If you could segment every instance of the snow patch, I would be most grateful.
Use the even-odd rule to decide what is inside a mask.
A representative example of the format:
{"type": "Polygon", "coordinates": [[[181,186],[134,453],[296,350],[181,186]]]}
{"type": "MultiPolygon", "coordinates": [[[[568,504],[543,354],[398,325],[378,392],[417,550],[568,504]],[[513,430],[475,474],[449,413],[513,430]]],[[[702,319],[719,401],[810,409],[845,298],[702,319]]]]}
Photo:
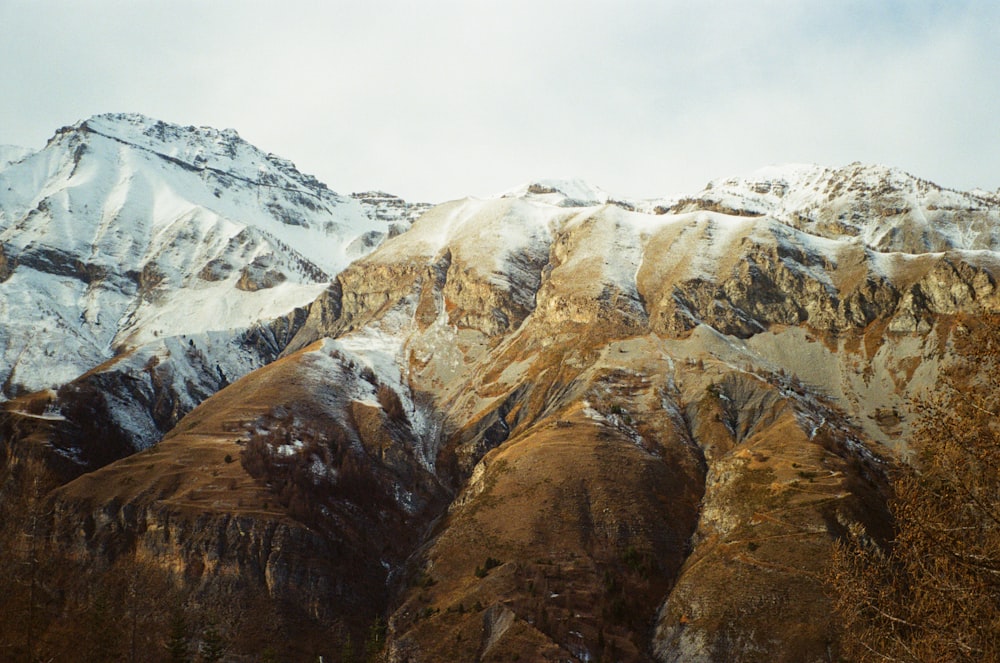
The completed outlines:
{"type": "Polygon", "coordinates": [[[607,192],[579,178],[539,179],[521,185],[496,196],[502,198],[522,198],[560,207],[591,207],[605,204],[609,202],[610,196],[607,192]]]}

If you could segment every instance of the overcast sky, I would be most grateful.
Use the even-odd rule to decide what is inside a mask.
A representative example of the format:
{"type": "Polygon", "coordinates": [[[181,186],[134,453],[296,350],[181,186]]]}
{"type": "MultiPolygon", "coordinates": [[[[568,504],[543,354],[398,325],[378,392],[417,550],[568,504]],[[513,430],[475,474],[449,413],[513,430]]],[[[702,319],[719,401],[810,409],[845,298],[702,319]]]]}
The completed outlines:
{"type": "Polygon", "coordinates": [[[342,194],[377,187],[411,199],[433,201],[499,192],[534,178],[578,176],[618,195],[648,197],[699,190],[708,180],[790,161],[836,166],[858,161],[897,166],[950,188],[1000,188],[1000,2],[928,1],[603,1],[283,1],[1,0],[0,5],[0,142],[39,148],[59,127],[102,112],[136,111],[170,122],[231,128],[262,149],[283,155],[342,194]]]}

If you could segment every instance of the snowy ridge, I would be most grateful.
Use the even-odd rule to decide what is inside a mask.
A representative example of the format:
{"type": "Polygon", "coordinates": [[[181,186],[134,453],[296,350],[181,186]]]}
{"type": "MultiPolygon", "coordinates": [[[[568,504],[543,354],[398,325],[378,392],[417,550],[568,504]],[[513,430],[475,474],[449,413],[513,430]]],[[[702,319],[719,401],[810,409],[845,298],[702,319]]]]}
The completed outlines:
{"type": "Polygon", "coordinates": [[[841,168],[829,168],[811,164],[789,164],[762,168],[744,175],[713,180],[700,192],[683,196],[670,196],[643,200],[616,197],[580,179],[543,179],[522,185],[497,196],[561,207],[592,207],[610,204],[627,210],[652,215],[677,215],[702,210],[743,217],[767,217],[812,235],[828,239],[857,238],[872,250],[916,254],[954,250],[1000,250],[1000,216],[997,209],[1000,199],[996,192],[980,191],[962,192],[945,189],[895,168],[855,163],[841,168]]]}
{"type": "MultiPolygon", "coordinates": [[[[858,312],[840,300],[854,296],[854,288],[878,288],[887,283],[906,289],[940,258],[1000,268],[1000,206],[986,195],[946,190],[897,169],[856,164],[838,169],[802,164],[765,168],[741,177],[716,180],[694,196],[636,201],[617,200],[579,180],[543,180],[486,200],[471,198],[436,206],[417,221],[409,232],[386,243],[365,262],[448,265],[449,273],[462,274],[465,293],[489,283],[493,294],[475,294],[465,304],[454,297],[444,304],[504,319],[505,313],[491,308],[498,301],[512,301],[554,326],[586,320],[594,300],[642,325],[651,315],[674,331],[687,325],[718,324],[729,333],[748,334],[766,330],[769,320],[791,321],[812,315],[819,325],[849,325],[858,312]],[[755,300],[757,288],[770,289],[774,300],[755,300]],[[732,284],[742,279],[753,285],[746,290],[732,284]]],[[[439,355],[440,381],[450,380],[458,369],[447,346],[466,325],[492,335],[498,328],[462,313],[458,317],[440,316],[422,342],[405,341],[425,361],[439,355]]],[[[895,324],[900,330],[919,323],[903,315],[895,324]]],[[[875,303],[859,304],[870,312],[875,303]]]]}
{"type": "Polygon", "coordinates": [[[441,251],[448,247],[461,246],[466,260],[470,267],[482,273],[502,276],[508,273],[508,266],[514,258],[539,241],[548,242],[552,230],[559,220],[572,214],[572,210],[556,209],[528,201],[516,199],[485,199],[466,198],[437,206],[416,221],[406,235],[389,242],[372,255],[373,259],[391,261],[403,255],[436,258],[441,251]]]}
{"type": "Polygon", "coordinates": [[[265,153],[243,141],[235,131],[177,126],[132,114],[101,115],[59,130],[41,152],[5,148],[0,155],[11,163],[0,170],[0,313],[8,323],[0,332],[0,378],[6,394],[57,386],[119,353],[166,337],[222,331],[236,332],[309,304],[347,263],[373,250],[389,235],[409,227],[411,211],[404,201],[387,195],[375,200],[338,195],[313,178],[298,172],[290,161],[265,153]]]}
{"type": "Polygon", "coordinates": [[[980,192],[961,192],[945,189],[895,168],[855,163],[838,169],[809,165],[793,165],[764,168],[744,176],[713,180],[700,194],[680,200],[672,211],[706,208],[747,216],[769,216],[781,222],[809,233],[832,239],[858,237],[872,250],[919,254],[949,250],[1000,250],[1000,215],[995,198],[980,192]]]}
{"type": "Polygon", "coordinates": [[[31,155],[33,150],[19,146],[9,145],[0,145],[0,171],[12,164],[16,163],[31,155]]]}
{"type": "Polygon", "coordinates": [[[502,193],[497,196],[503,198],[523,198],[561,207],[584,207],[600,205],[608,203],[610,199],[610,195],[598,187],[578,178],[566,178],[564,179],[540,179],[529,182],[502,193]]]}
{"type": "MultiPolygon", "coordinates": [[[[501,286],[532,282],[531,275],[519,273],[519,257],[530,256],[543,264],[557,234],[573,233],[576,237],[570,263],[562,264],[561,271],[578,283],[578,290],[600,292],[602,283],[638,299],[636,280],[644,266],[674,277],[722,282],[745,242],[776,247],[780,253],[800,258],[783,260],[788,269],[808,275],[812,280],[832,286],[829,270],[860,247],[871,272],[891,280],[897,272],[906,271],[911,256],[951,251],[995,257],[1000,248],[1000,206],[988,194],[950,191],[896,169],[875,165],[853,164],[839,169],[805,164],[765,167],[743,176],[717,179],[693,196],[644,200],[619,199],[579,179],[546,179],[524,184],[488,200],[468,199],[440,205],[425,215],[405,236],[387,244],[371,258],[389,262],[405,256],[434,259],[447,249],[472,270],[501,286]],[[669,262],[653,267],[647,260],[648,242],[671,243],[669,262]]],[[[554,255],[563,262],[558,245],[554,255]]]]}

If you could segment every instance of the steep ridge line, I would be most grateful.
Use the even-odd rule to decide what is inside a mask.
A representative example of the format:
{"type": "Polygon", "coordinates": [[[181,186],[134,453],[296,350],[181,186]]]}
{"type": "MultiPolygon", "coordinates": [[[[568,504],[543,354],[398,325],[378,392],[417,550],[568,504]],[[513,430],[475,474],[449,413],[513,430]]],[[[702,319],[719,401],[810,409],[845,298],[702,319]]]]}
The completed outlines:
{"type": "Polygon", "coordinates": [[[87,132],[127,145],[132,148],[144,151],[192,172],[211,172],[258,187],[271,188],[315,197],[322,200],[324,196],[314,191],[271,184],[257,180],[252,180],[236,174],[206,165],[196,165],[185,161],[176,157],[158,152],[150,148],[127,141],[121,138],[102,133],[83,123],[87,132]]]}

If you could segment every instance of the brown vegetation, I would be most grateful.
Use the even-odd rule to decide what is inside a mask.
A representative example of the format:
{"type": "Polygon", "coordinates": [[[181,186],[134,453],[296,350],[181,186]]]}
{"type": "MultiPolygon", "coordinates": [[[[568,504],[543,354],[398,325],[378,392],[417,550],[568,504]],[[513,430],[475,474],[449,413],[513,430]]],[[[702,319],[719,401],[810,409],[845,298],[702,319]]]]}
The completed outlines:
{"type": "Polygon", "coordinates": [[[1000,661],[1000,432],[997,428],[1000,400],[996,372],[1000,365],[1000,335],[994,319],[969,320],[956,329],[955,346],[968,359],[944,376],[935,397],[925,403],[924,418],[918,430],[919,455],[913,465],[899,467],[893,484],[894,494],[890,504],[897,532],[891,541],[880,541],[856,524],[835,555],[830,579],[846,634],[845,647],[855,661],[926,661],[1000,661]]]}

